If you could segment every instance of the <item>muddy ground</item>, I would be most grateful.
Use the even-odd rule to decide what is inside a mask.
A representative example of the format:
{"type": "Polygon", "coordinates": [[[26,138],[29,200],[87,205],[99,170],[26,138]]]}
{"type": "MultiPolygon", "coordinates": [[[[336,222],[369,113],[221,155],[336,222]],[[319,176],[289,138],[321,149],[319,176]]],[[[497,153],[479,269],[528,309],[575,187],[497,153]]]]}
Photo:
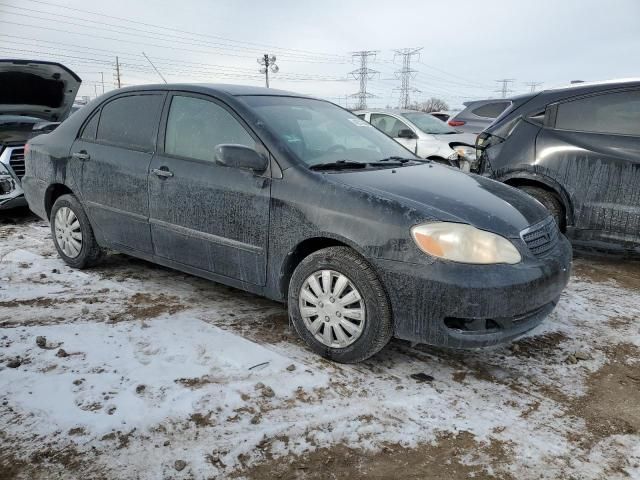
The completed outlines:
{"type": "Polygon", "coordinates": [[[395,340],[379,354],[361,365],[336,365],[314,356],[295,335],[280,304],[120,254],[110,254],[99,267],[81,272],[72,271],[57,258],[46,223],[23,211],[0,215],[0,478],[279,478],[286,479],[373,478],[441,479],[640,478],[640,261],[576,255],[572,280],[556,310],[543,325],[513,344],[483,351],[448,351],[395,340]]]}

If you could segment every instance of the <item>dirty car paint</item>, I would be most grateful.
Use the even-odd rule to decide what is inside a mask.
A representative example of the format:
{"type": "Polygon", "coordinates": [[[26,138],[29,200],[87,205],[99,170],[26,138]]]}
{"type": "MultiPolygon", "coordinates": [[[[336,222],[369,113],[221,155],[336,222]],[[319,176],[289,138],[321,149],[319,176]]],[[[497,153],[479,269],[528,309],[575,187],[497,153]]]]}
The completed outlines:
{"type": "MultiPolygon", "coordinates": [[[[145,232],[151,231],[151,253],[125,238],[122,245],[107,234],[95,235],[101,245],[285,302],[291,272],[306,253],[331,245],[348,245],[370,262],[378,273],[386,289],[394,316],[394,332],[397,337],[434,344],[461,347],[479,347],[508,340],[538,325],[554,306],[570,275],[571,249],[561,235],[552,252],[542,259],[532,254],[520,235],[522,230],[548,218],[545,209],[527,196],[499,183],[431,163],[354,172],[314,172],[296,160],[284,141],[240,98],[245,95],[295,95],[285,92],[248,87],[169,85],[153,86],[153,90],[182,91],[209,96],[228,106],[255,134],[272,162],[266,175],[211,165],[211,172],[219,171],[219,177],[207,179],[206,167],[185,171],[178,163],[162,163],[160,136],[150,166],[170,165],[176,177],[165,180],[157,179],[149,168],[148,181],[128,181],[126,175],[113,177],[111,181],[130,182],[113,189],[122,196],[111,210],[99,206],[86,210],[95,231],[115,231],[125,223],[117,220],[129,201],[148,194],[149,209],[134,213],[145,232]],[[437,259],[420,251],[410,236],[410,227],[433,220],[466,223],[510,238],[524,259],[517,265],[465,265],[437,259]],[[494,319],[501,326],[489,332],[461,332],[444,325],[447,317],[494,319]],[[168,185],[179,176],[186,180],[179,190],[168,185]],[[107,221],[94,212],[108,210],[116,215],[107,221]],[[171,239],[162,237],[167,230],[180,234],[171,239]]],[[[24,184],[29,204],[34,212],[46,219],[52,192],[62,184],[82,201],[94,193],[82,187],[94,182],[83,173],[81,182],[70,171],[78,172],[70,148],[87,117],[110,98],[143,90],[139,87],[122,89],[100,98],[62,124],[54,133],[33,139],[24,184]]]]}

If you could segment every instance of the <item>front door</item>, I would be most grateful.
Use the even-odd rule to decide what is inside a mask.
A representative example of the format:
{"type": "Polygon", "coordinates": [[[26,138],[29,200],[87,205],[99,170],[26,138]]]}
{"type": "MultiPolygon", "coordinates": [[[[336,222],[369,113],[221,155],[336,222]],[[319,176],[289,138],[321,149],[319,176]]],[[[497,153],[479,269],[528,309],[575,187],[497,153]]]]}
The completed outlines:
{"type": "Polygon", "coordinates": [[[407,124],[396,118],[391,115],[372,113],[370,117],[370,122],[371,124],[391,137],[397,142],[401,144],[411,151],[415,153],[417,152],[417,138],[403,138],[399,137],[399,132],[402,130],[409,130],[415,133],[407,124]]]}
{"type": "Polygon", "coordinates": [[[220,144],[239,144],[255,148],[263,154],[263,147],[242,121],[222,103],[205,96],[176,93],[171,98],[162,131],[164,144],[152,161],[149,177],[149,194],[150,222],[155,255],[200,270],[257,285],[265,285],[270,195],[271,182],[268,171],[262,174],[216,164],[214,160],[215,147],[220,144]]]}
{"type": "Polygon", "coordinates": [[[153,154],[165,93],[136,93],[117,97],[100,107],[89,119],[71,150],[72,162],[81,164],[80,193],[84,205],[100,240],[115,248],[153,254],[148,219],[149,215],[147,189],[148,171],[153,154]]]}

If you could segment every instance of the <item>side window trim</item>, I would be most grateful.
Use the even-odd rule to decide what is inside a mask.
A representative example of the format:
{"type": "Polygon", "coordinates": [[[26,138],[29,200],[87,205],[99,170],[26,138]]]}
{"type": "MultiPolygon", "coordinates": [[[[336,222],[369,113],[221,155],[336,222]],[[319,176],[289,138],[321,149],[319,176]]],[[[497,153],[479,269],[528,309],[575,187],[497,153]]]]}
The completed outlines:
{"type": "Polygon", "coordinates": [[[95,109],[91,113],[84,121],[81,127],[78,131],[76,138],[76,140],[81,140],[93,143],[96,143],[97,133],[99,126],[100,117],[102,108],[102,104],[95,109]],[[96,126],[96,130],[92,138],[84,137],[83,136],[88,126],[95,117],[97,117],[98,124],[96,126]]]}
{"type": "MultiPolygon", "coordinates": [[[[104,141],[98,140],[97,134],[100,128],[100,123],[102,119],[100,117],[96,131],[96,139],[92,142],[101,145],[111,146],[151,154],[155,153],[155,145],[156,147],[159,131],[159,121],[155,128],[155,141],[153,142],[151,151],[144,148],[138,148],[134,146],[120,144],[122,143],[104,141]]],[[[163,96],[162,102],[166,102],[167,93],[166,91],[152,90],[139,91],[129,92],[111,97],[101,104],[99,108],[101,116],[104,107],[110,103],[116,100],[132,96],[153,95],[158,95],[163,96]]]]}
{"type": "Polygon", "coordinates": [[[271,177],[271,161],[276,162],[275,158],[271,154],[259,137],[237,112],[235,112],[228,104],[213,96],[189,91],[173,90],[167,94],[162,112],[160,125],[158,131],[156,146],[156,154],[171,158],[216,166],[215,162],[189,157],[180,156],[167,153],[165,150],[165,146],[167,126],[171,105],[173,98],[179,96],[196,98],[213,103],[226,110],[245,130],[256,143],[256,151],[270,160],[269,166],[265,172],[258,176],[271,177]]]}

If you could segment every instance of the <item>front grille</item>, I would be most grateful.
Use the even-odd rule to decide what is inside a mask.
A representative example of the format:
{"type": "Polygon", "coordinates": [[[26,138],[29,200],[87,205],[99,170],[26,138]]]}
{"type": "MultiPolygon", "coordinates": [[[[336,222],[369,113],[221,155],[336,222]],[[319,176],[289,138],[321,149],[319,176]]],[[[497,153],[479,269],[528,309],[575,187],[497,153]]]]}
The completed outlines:
{"type": "Polygon", "coordinates": [[[24,148],[16,148],[11,152],[10,157],[9,164],[16,176],[21,180],[25,173],[24,148]]]}
{"type": "Polygon", "coordinates": [[[549,253],[557,245],[559,233],[557,225],[553,217],[550,217],[545,220],[526,229],[521,232],[521,236],[522,238],[533,255],[537,257],[542,257],[549,253]]]}

